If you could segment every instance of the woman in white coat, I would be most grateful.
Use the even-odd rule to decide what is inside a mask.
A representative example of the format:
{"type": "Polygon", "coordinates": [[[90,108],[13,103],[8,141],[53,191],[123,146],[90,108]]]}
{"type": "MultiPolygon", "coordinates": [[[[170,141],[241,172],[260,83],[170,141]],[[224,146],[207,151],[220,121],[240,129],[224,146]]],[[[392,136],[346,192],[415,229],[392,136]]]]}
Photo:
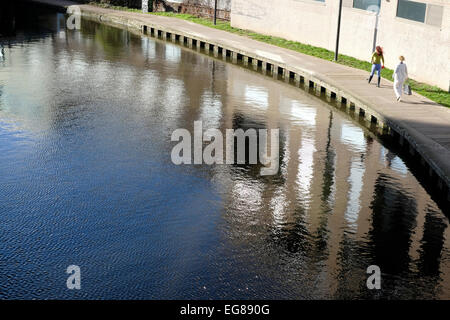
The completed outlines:
{"type": "Polygon", "coordinates": [[[404,82],[408,79],[408,73],[406,64],[404,62],[405,58],[402,56],[399,57],[400,62],[397,66],[395,70],[393,75],[394,81],[394,89],[397,99],[397,101],[401,101],[401,98],[403,87],[404,82]]]}

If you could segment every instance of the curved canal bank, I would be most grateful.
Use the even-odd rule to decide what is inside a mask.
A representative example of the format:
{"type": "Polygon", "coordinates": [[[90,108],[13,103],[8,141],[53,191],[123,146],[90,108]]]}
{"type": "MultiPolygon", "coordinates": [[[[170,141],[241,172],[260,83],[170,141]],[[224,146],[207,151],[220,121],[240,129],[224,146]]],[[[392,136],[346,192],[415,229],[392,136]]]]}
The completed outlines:
{"type": "MultiPolygon", "coordinates": [[[[213,29],[180,19],[108,9],[87,5],[80,5],[82,15],[100,21],[122,25],[139,30],[145,34],[209,52],[235,63],[241,62],[245,65],[253,65],[254,69],[294,83],[300,87],[314,89],[318,95],[323,94],[338,107],[356,115],[371,127],[376,127],[380,135],[392,137],[414,157],[428,173],[429,179],[436,185],[443,200],[450,202],[450,109],[443,107],[424,97],[414,94],[405,98],[401,104],[395,101],[392,83],[383,79],[380,88],[366,83],[367,72],[337,64],[219,30],[213,29]]],[[[37,2],[62,6],[67,6],[74,3],[69,1],[33,0],[37,2]]]]}

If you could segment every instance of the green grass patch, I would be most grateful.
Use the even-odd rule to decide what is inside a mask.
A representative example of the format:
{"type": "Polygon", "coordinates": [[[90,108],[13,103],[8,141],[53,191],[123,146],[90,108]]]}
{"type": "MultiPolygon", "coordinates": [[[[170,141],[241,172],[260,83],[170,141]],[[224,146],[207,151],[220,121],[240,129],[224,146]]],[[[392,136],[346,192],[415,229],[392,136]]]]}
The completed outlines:
{"type": "MultiPolygon", "coordinates": [[[[266,43],[281,47],[312,56],[344,65],[363,70],[370,71],[371,67],[371,63],[367,61],[363,61],[346,55],[339,55],[337,62],[334,61],[334,52],[326,49],[309,45],[294,41],[292,41],[277,37],[265,35],[242,29],[232,27],[229,21],[217,20],[217,25],[214,25],[213,21],[206,18],[202,18],[188,14],[184,14],[169,12],[150,12],[149,14],[176,18],[185,20],[209,27],[233,33],[266,43]]],[[[408,81],[412,90],[425,97],[447,107],[450,107],[450,93],[441,89],[437,86],[433,86],[410,79],[408,81]]],[[[112,6],[96,3],[89,4],[117,10],[122,10],[132,12],[137,12],[141,13],[141,10],[124,7],[112,6]]],[[[384,67],[381,73],[382,77],[392,81],[393,70],[384,67]]]]}

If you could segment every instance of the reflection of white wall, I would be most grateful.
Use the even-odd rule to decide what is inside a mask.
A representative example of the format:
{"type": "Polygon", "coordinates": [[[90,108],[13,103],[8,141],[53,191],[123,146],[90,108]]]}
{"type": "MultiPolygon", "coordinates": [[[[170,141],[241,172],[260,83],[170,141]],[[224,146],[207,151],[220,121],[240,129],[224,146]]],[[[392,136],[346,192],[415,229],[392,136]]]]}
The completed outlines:
{"type": "Polygon", "coordinates": [[[298,101],[293,101],[290,105],[290,111],[289,115],[291,119],[294,123],[299,124],[303,126],[307,126],[312,128],[316,126],[316,121],[317,109],[312,107],[308,107],[298,101]]]}
{"type": "Polygon", "coordinates": [[[408,170],[404,162],[397,156],[392,160],[391,167],[392,169],[397,172],[403,175],[406,175],[408,170]]]}
{"type": "Polygon", "coordinates": [[[349,146],[354,149],[354,151],[360,152],[364,152],[366,149],[366,141],[364,135],[364,133],[362,129],[351,124],[343,123],[341,127],[341,142],[349,146]]]}
{"type": "Polygon", "coordinates": [[[290,131],[288,127],[284,132],[284,136],[285,138],[283,146],[283,152],[284,156],[282,158],[282,163],[280,163],[280,171],[282,175],[285,179],[287,179],[288,169],[288,165],[291,157],[290,148],[290,131]]]}
{"type": "Polygon", "coordinates": [[[394,154],[385,148],[383,146],[380,151],[380,160],[382,164],[389,167],[389,168],[402,175],[405,176],[407,175],[408,169],[406,165],[401,158],[394,154]]]}
{"type": "Polygon", "coordinates": [[[141,45],[143,56],[148,58],[153,59],[156,57],[155,46],[155,42],[152,40],[146,37],[142,37],[141,40],[141,45]]]}
{"type": "Polygon", "coordinates": [[[160,106],[164,109],[165,117],[166,122],[169,127],[175,127],[179,117],[183,115],[182,111],[185,106],[183,102],[184,97],[185,93],[185,84],[183,80],[177,79],[168,78],[162,83],[158,91],[164,94],[164,98],[160,100],[165,102],[160,106]]]}
{"type": "Polygon", "coordinates": [[[297,184],[299,188],[299,198],[303,201],[308,202],[311,197],[310,190],[314,172],[314,154],[316,150],[315,143],[314,134],[308,135],[304,133],[302,136],[302,143],[301,147],[298,152],[299,160],[298,172],[297,177],[297,184]]]}
{"type": "Polygon", "coordinates": [[[238,207],[242,207],[247,208],[251,210],[256,211],[260,210],[263,202],[262,200],[263,184],[259,183],[255,181],[247,180],[239,180],[233,185],[232,190],[232,198],[235,203],[238,207]]]}
{"type": "MultiPolygon", "coordinates": [[[[271,197],[270,205],[273,211],[273,215],[274,223],[275,227],[282,227],[285,221],[286,215],[286,209],[288,208],[289,202],[286,195],[288,184],[284,184],[276,189],[272,198],[271,197]]],[[[283,162],[280,165],[280,171],[284,179],[288,180],[288,173],[287,169],[290,157],[290,141],[289,130],[286,130],[285,136],[284,147],[284,156],[282,159],[283,162]]]]}
{"type": "Polygon", "coordinates": [[[288,202],[285,192],[285,187],[283,186],[278,188],[275,192],[274,196],[270,199],[270,205],[273,212],[274,225],[281,228],[285,219],[288,202]]]}
{"type": "Polygon", "coordinates": [[[358,218],[359,213],[361,206],[360,202],[360,198],[363,186],[363,180],[365,169],[364,164],[358,161],[358,158],[353,158],[350,170],[350,175],[348,181],[350,185],[350,189],[348,193],[348,202],[346,211],[345,218],[349,224],[354,226],[358,218]]]}
{"type": "Polygon", "coordinates": [[[267,109],[269,104],[268,100],[269,96],[267,89],[267,88],[251,86],[246,85],[248,86],[245,86],[245,102],[250,105],[256,107],[263,109],[267,109]]]}
{"type": "MultiPolygon", "coordinates": [[[[7,85],[3,87],[2,95],[1,97],[3,101],[2,111],[27,121],[35,119],[40,119],[32,125],[38,124],[43,128],[52,124],[46,123],[51,117],[51,108],[55,101],[52,97],[50,89],[55,86],[54,82],[56,77],[49,76],[55,72],[53,59],[55,59],[55,54],[52,45],[53,40],[48,38],[36,45],[32,46],[25,44],[21,47],[13,47],[9,49],[12,57],[17,61],[26,61],[26,63],[19,64],[13,69],[15,73],[11,73],[10,68],[5,68],[0,71],[0,83],[3,83],[3,79],[7,79],[7,85]]],[[[67,55],[56,59],[63,59],[68,62],[65,66],[69,65],[70,60],[67,55]]]]}
{"type": "Polygon", "coordinates": [[[219,96],[214,95],[214,93],[210,91],[202,95],[201,104],[201,119],[203,122],[203,126],[204,130],[212,128],[216,128],[216,129],[220,128],[220,123],[223,116],[222,111],[222,103],[219,96]]]}
{"type": "Polygon", "coordinates": [[[165,58],[166,60],[171,62],[178,63],[180,62],[181,54],[181,48],[178,46],[173,45],[169,43],[166,43],[165,48],[165,58]]]}

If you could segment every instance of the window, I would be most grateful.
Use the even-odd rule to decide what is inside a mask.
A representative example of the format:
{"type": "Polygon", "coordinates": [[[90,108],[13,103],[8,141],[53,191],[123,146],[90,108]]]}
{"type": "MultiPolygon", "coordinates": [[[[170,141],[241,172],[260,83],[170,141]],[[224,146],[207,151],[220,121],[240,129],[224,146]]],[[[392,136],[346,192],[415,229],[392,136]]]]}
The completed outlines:
{"type": "Polygon", "coordinates": [[[426,10],[426,4],[424,3],[412,1],[404,0],[399,0],[398,2],[397,13],[397,17],[401,17],[402,18],[420,22],[425,22],[426,10]]]}
{"type": "Polygon", "coordinates": [[[375,12],[379,12],[380,10],[380,4],[381,0],[354,0],[353,3],[353,8],[356,8],[371,11],[375,12]]]}

